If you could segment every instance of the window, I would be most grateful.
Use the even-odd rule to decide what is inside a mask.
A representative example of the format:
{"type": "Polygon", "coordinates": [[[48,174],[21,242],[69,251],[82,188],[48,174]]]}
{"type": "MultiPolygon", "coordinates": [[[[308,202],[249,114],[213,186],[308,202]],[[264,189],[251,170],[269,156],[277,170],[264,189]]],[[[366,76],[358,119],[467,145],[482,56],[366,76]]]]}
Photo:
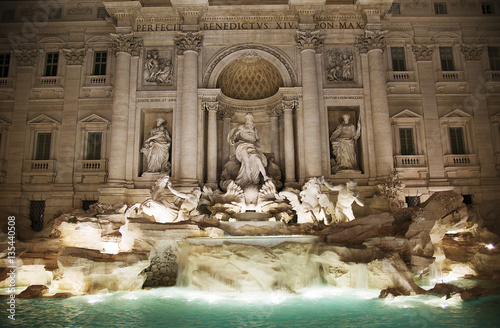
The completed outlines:
{"type": "Polygon", "coordinates": [[[36,231],[40,231],[43,229],[44,221],[45,201],[41,200],[42,201],[30,201],[30,211],[29,215],[31,222],[31,228],[36,231]]]}
{"type": "Polygon", "coordinates": [[[406,204],[410,207],[418,206],[420,203],[420,197],[418,196],[406,196],[405,199],[406,204]]]}
{"type": "Polygon", "coordinates": [[[488,53],[490,65],[490,69],[494,71],[500,71],[500,54],[499,47],[488,47],[488,53]]]}
{"type": "Polygon", "coordinates": [[[0,54],[0,78],[3,78],[8,77],[10,60],[10,54],[0,54]]]}
{"type": "Polygon", "coordinates": [[[400,14],[400,3],[396,2],[393,2],[388,12],[392,14],[400,14]]]}
{"type": "Polygon", "coordinates": [[[101,151],[102,133],[100,132],[89,132],[87,136],[87,145],[86,160],[100,160],[101,158],[101,151]]]}
{"type": "Polygon", "coordinates": [[[58,60],[58,55],[60,55],[56,52],[46,53],[45,69],[44,76],[57,76],[58,60]]]}
{"type": "Polygon", "coordinates": [[[494,7],[492,2],[482,2],[481,4],[482,14],[489,15],[494,14],[494,7]]]}
{"type": "Polygon", "coordinates": [[[15,18],[15,9],[5,9],[2,13],[1,17],[1,21],[4,22],[13,21],[15,18]]]}
{"type": "Polygon", "coordinates": [[[62,11],[62,9],[60,8],[53,8],[55,9],[50,9],[49,14],[49,19],[61,19],[62,11]]]}
{"type": "Polygon", "coordinates": [[[449,130],[450,136],[451,150],[452,154],[466,154],[464,135],[464,132],[463,127],[450,127],[449,130]]]}
{"type": "Polygon", "coordinates": [[[50,156],[51,136],[53,135],[49,132],[45,132],[41,133],[38,133],[37,136],[36,141],[35,154],[34,159],[37,160],[49,160],[50,156]]]}
{"type": "Polygon", "coordinates": [[[391,47],[391,51],[392,61],[393,71],[406,71],[405,56],[404,47],[391,47]]]}
{"type": "Polygon", "coordinates": [[[453,51],[452,47],[441,47],[439,48],[440,52],[441,66],[442,71],[455,71],[455,69],[453,57],[453,51]]]}
{"type": "Polygon", "coordinates": [[[97,10],[97,18],[104,19],[108,16],[108,14],[105,8],[106,7],[99,7],[97,10]]]}
{"type": "Polygon", "coordinates": [[[399,131],[400,139],[401,151],[401,155],[415,155],[414,139],[413,134],[413,129],[411,128],[400,128],[399,131]]]}
{"type": "Polygon", "coordinates": [[[435,14],[447,14],[447,12],[446,3],[434,3],[435,14]]]}
{"type": "Polygon", "coordinates": [[[93,75],[106,75],[106,70],[107,52],[105,51],[98,51],[94,52],[94,58],[93,75]]]}

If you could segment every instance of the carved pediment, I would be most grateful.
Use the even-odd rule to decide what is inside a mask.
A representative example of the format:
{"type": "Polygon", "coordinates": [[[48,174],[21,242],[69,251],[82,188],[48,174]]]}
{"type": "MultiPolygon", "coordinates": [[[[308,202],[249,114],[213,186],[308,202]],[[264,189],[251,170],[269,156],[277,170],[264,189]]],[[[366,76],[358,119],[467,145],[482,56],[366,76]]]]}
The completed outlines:
{"type": "Polygon", "coordinates": [[[415,118],[420,119],[422,116],[408,109],[404,109],[404,110],[392,116],[391,119],[406,118],[415,118]]]}
{"type": "Polygon", "coordinates": [[[42,114],[28,121],[28,125],[29,125],[33,128],[40,128],[55,129],[59,126],[60,122],[57,121],[44,114],[42,114]]]}
{"type": "Polygon", "coordinates": [[[441,121],[448,122],[453,122],[453,121],[457,122],[461,122],[469,120],[473,117],[472,116],[466,112],[460,109],[454,109],[454,110],[440,118],[441,121]]]}
{"type": "Polygon", "coordinates": [[[83,127],[87,128],[87,129],[92,127],[96,128],[103,129],[108,127],[110,123],[109,121],[96,114],[91,114],[91,115],[79,121],[79,125],[83,128],[83,127]]]}
{"type": "Polygon", "coordinates": [[[56,37],[47,37],[37,42],[41,45],[43,44],[56,45],[66,45],[67,42],[60,38],[56,37]]]}

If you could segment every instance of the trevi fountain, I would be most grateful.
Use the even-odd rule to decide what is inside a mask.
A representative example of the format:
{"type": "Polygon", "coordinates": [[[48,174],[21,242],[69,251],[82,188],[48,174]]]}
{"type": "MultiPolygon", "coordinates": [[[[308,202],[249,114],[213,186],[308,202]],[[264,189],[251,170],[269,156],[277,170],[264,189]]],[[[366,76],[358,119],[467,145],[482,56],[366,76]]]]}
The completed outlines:
{"type": "MultiPolygon", "coordinates": [[[[15,320],[9,322],[12,326],[173,327],[277,327],[305,326],[378,327],[396,326],[415,327],[482,327],[498,325],[498,290],[495,284],[500,278],[499,226],[496,220],[498,206],[467,207],[462,201],[462,196],[450,191],[436,192],[424,203],[414,207],[405,207],[401,192],[404,187],[395,172],[388,177],[374,197],[364,199],[354,180],[347,180],[345,184],[333,185],[321,176],[312,178],[295,188],[282,186],[280,170],[271,157],[261,152],[252,113],[247,113],[244,122],[232,128],[227,135],[227,141],[236,151],[225,165],[217,188],[206,186],[178,191],[169,179],[169,136],[160,117],[141,150],[148,160],[147,173],[158,175],[148,199],[136,204],[94,204],[88,212],[77,210],[57,216],[45,229],[25,240],[19,239],[16,244],[17,255],[14,262],[8,262],[7,249],[2,254],[3,273],[1,285],[5,294],[11,281],[9,267],[16,270],[15,320]]],[[[352,145],[359,136],[359,125],[350,124],[348,115],[330,139],[337,160],[332,165],[333,171],[352,170],[357,161],[352,145]]],[[[3,317],[9,315],[9,303],[3,317]]]]}

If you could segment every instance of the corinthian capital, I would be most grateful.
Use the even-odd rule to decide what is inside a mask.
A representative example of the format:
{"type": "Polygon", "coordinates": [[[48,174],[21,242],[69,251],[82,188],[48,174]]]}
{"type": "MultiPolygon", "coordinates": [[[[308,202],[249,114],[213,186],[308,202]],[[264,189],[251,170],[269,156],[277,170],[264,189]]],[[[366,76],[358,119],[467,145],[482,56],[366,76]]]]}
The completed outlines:
{"type": "Polygon", "coordinates": [[[65,57],[67,66],[68,65],[82,65],[86,51],[85,49],[76,49],[72,48],[74,49],[63,49],[63,53],[65,57]]]}
{"type": "Polygon", "coordinates": [[[365,36],[360,36],[356,38],[356,44],[359,49],[361,53],[366,53],[371,50],[378,49],[384,50],[386,44],[385,41],[385,31],[365,31],[365,36]]]}
{"type": "Polygon", "coordinates": [[[415,55],[417,61],[431,61],[432,59],[433,54],[434,50],[434,46],[432,45],[428,45],[423,44],[419,45],[412,45],[412,49],[415,55]]]}
{"type": "Polygon", "coordinates": [[[475,60],[480,60],[483,51],[480,47],[475,44],[463,44],[460,49],[463,54],[466,61],[475,60]]]}
{"type": "Polygon", "coordinates": [[[113,39],[113,50],[115,53],[122,52],[126,52],[134,56],[138,56],[143,45],[142,39],[136,37],[132,33],[128,34],[110,34],[113,39]]]}
{"type": "Polygon", "coordinates": [[[19,67],[20,66],[33,66],[35,62],[37,55],[37,50],[28,50],[25,49],[21,50],[16,50],[14,53],[19,67]]]}
{"type": "Polygon", "coordinates": [[[314,31],[297,31],[296,38],[297,45],[300,51],[310,49],[314,50],[317,52],[319,51],[323,42],[322,38],[320,37],[320,33],[319,29],[314,31]]]}
{"type": "Polygon", "coordinates": [[[197,52],[199,52],[201,48],[202,44],[203,37],[201,34],[189,32],[177,35],[174,40],[175,43],[178,48],[178,53],[181,54],[188,50],[193,50],[197,52]]]}

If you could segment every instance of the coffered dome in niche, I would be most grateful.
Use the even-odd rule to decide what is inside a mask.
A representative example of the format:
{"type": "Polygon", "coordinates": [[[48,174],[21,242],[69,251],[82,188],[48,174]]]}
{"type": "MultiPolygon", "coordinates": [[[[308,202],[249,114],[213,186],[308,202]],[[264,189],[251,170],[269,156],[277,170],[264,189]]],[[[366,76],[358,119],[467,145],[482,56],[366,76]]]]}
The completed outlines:
{"type": "Polygon", "coordinates": [[[267,98],[277,93],[279,87],[283,86],[283,80],[278,70],[269,62],[253,54],[248,54],[237,59],[224,68],[217,80],[217,87],[220,88],[223,94],[231,98],[243,100],[254,100],[267,98]]]}

